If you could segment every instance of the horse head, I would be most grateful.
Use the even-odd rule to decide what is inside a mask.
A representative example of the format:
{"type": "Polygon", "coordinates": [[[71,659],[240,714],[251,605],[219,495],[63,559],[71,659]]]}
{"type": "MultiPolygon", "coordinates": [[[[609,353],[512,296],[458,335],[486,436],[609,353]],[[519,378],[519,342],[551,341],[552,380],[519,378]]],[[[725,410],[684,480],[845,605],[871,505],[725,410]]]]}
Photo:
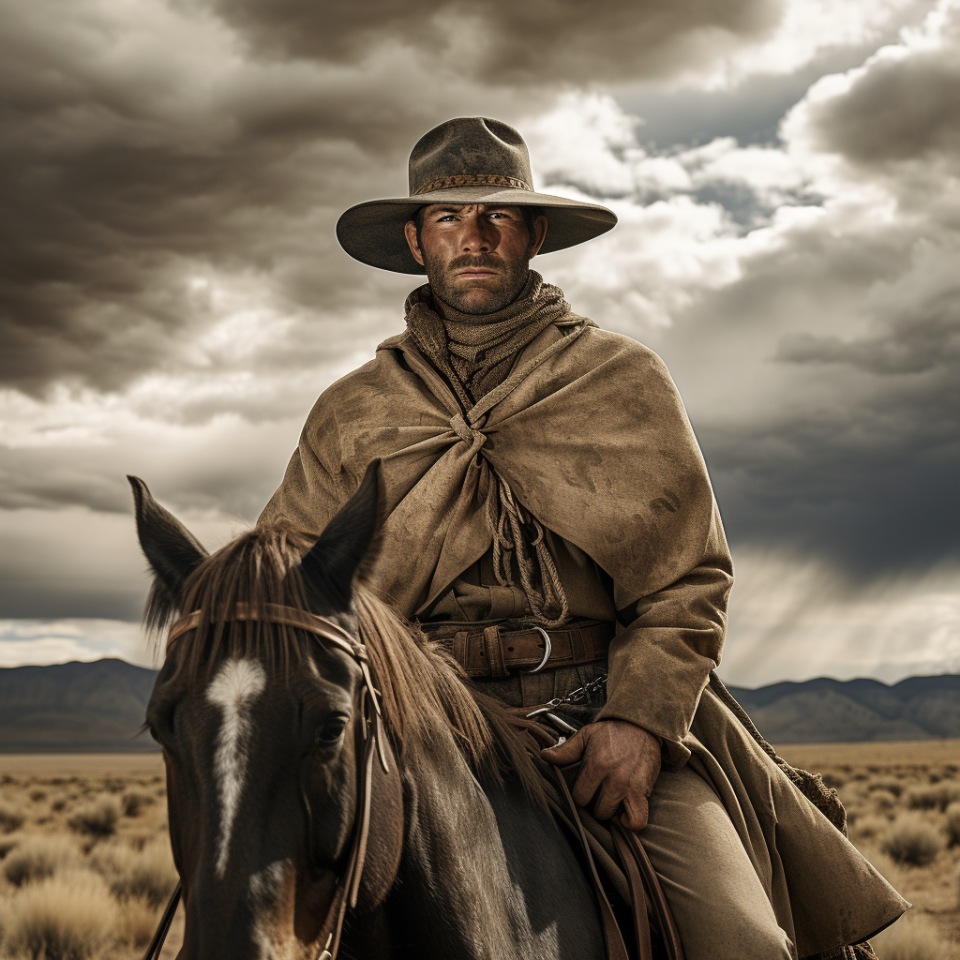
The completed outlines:
{"type": "Polygon", "coordinates": [[[176,620],[147,710],[147,729],[162,746],[167,776],[170,837],[183,888],[186,922],[182,960],[313,960],[336,940],[348,899],[361,915],[376,908],[393,884],[401,855],[403,824],[401,785],[389,743],[380,735],[376,764],[368,756],[377,725],[375,695],[358,634],[353,582],[376,533],[377,467],[374,463],[355,494],[331,520],[317,541],[284,527],[253,529],[211,556],[174,516],[158,504],[142,481],[132,477],[139,540],[155,577],[147,610],[147,623],[160,630],[176,620]]]}

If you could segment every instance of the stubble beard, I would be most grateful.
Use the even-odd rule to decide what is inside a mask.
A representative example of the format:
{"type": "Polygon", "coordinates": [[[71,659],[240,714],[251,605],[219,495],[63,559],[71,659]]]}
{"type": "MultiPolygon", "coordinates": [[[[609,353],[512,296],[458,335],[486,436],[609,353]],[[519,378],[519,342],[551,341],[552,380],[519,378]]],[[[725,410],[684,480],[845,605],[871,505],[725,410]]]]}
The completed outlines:
{"type": "Polygon", "coordinates": [[[424,266],[433,296],[460,313],[477,316],[498,312],[514,302],[527,284],[530,258],[526,256],[507,261],[499,257],[488,255],[464,256],[445,262],[424,252],[424,266]],[[495,269],[499,271],[497,276],[471,286],[457,285],[455,273],[470,267],[495,269]]]}

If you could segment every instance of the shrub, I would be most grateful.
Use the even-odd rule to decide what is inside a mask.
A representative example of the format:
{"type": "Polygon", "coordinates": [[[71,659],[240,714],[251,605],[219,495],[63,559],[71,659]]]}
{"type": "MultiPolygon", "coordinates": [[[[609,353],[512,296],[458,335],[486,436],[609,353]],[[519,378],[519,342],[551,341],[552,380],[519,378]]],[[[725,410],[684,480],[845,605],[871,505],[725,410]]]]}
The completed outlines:
{"type": "Polygon", "coordinates": [[[874,779],[868,783],[867,790],[871,792],[876,791],[886,791],[899,798],[903,791],[903,784],[898,778],[891,776],[882,776],[874,779]]]}
{"type": "Polygon", "coordinates": [[[36,789],[31,791],[30,796],[31,801],[35,803],[41,802],[47,798],[47,794],[44,790],[40,789],[36,789]]]}
{"type": "Polygon", "coordinates": [[[912,809],[944,811],[952,803],[960,800],[960,784],[952,781],[943,781],[933,784],[912,786],[905,792],[904,797],[908,807],[912,809]]]}
{"type": "Polygon", "coordinates": [[[864,839],[871,839],[883,837],[889,829],[890,822],[885,816],[874,814],[858,816],[855,821],[851,823],[851,832],[857,841],[864,839]]]}
{"type": "Polygon", "coordinates": [[[3,861],[3,871],[9,881],[17,886],[50,877],[64,869],[77,866],[79,862],[79,853],[70,841],[64,837],[28,837],[16,846],[3,861]]]}
{"type": "Polygon", "coordinates": [[[116,825],[120,815],[120,806],[116,797],[108,796],[94,801],[78,809],[68,821],[70,828],[79,833],[85,834],[98,838],[112,835],[116,829],[116,825]]]}
{"type": "Polygon", "coordinates": [[[167,900],[176,884],[178,877],[167,840],[163,839],[145,845],[141,852],[116,844],[102,846],[91,854],[90,865],[106,879],[115,895],[122,899],[143,899],[153,906],[158,906],[167,900]]]}
{"type": "Polygon", "coordinates": [[[23,835],[17,834],[12,834],[0,838],[0,860],[4,859],[10,852],[23,842],[23,835]]]}
{"type": "Polygon", "coordinates": [[[23,888],[6,904],[3,917],[4,947],[8,953],[22,953],[38,960],[84,960],[100,956],[117,922],[117,906],[102,879],[89,871],[73,871],[49,878],[23,888]]]}
{"type": "Polygon", "coordinates": [[[145,899],[135,898],[126,901],[119,905],[119,917],[116,928],[116,936],[123,943],[133,948],[142,948],[148,943],[159,922],[159,910],[145,899]]]}
{"type": "Polygon", "coordinates": [[[901,815],[890,825],[888,834],[881,844],[881,849],[897,862],[918,866],[922,866],[932,862],[945,845],[942,833],[922,817],[914,813],[906,813],[901,815]]]}
{"type": "Polygon", "coordinates": [[[3,801],[0,805],[0,832],[6,833],[10,833],[18,829],[23,824],[25,817],[17,808],[3,801]]]}
{"type": "Polygon", "coordinates": [[[884,788],[872,789],[869,795],[875,808],[880,811],[889,811],[895,809],[898,805],[897,795],[890,791],[884,788]]]}
{"type": "Polygon", "coordinates": [[[952,960],[955,956],[955,947],[943,939],[931,922],[927,917],[910,912],[870,941],[880,960],[952,960]]]}
{"type": "Polygon", "coordinates": [[[960,845],[960,802],[955,802],[946,808],[946,829],[949,845],[953,846],[960,845]]]}
{"type": "Polygon", "coordinates": [[[140,813],[142,809],[156,802],[155,798],[148,794],[138,791],[128,791],[122,796],[121,800],[123,815],[127,817],[137,817],[140,813]]]}

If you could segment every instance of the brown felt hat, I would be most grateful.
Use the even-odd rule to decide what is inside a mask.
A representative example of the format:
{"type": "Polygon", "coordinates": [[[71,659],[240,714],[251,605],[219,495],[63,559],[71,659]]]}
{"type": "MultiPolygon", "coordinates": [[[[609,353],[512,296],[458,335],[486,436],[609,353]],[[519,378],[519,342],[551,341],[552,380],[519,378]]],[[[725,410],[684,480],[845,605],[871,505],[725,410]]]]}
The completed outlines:
{"type": "Polygon", "coordinates": [[[368,201],[351,207],[338,219],[337,238],[349,255],[364,263],[399,273],[424,274],[425,270],[411,255],[404,236],[404,226],[422,206],[439,203],[503,205],[531,205],[542,207],[550,225],[540,253],[552,252],[584,242],[609,231],[618,222],[615,214],[604,206],[534,192],[527,148],[520,134],[509,125],[489,118],[456,118],[439,125],[423,136],[414,147],[409,160],[409,197],[368,201]]]}

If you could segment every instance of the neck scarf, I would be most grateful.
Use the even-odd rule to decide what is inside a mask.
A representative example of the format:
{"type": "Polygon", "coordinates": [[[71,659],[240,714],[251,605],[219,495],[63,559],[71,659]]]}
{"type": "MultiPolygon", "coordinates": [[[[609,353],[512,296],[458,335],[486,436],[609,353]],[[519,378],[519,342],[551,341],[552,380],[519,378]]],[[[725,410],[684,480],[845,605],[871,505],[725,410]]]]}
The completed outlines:
{"type": "Polygon", "coordinates": [[[419,287],[408,296],[405,306],[407,325],[416,343],[448,379],[467,410],[505,379],[517,354],[552,322],[569,313],[570,309],[560,289],[544,282],[538,273],[531,270],[526,285],[514,302],[494,313],[475,315],[462,313],[445,305],[446,317],[437,311],[429,285],[419,287]]]}
{"type": "MultiPolygon", "coordinates": [[[[515,301],[500,311],[479,315],[464,314],[445,305],[446,317],[436,310],[429,284],[411,292],[405,304],[407,326],[418,346],[447,379],[468,411],[507,377],[517,354],[551,323],[571,312],[559,288],[545,283],[538,273],[531,270],[525,287],[515,301]]],[[[550,628],[567,621],[569,608],[554,562],[550,534],[516,502],[508,483],[498,476],[488,518],[492,532],[494,569],[500,585],[512,584],[515,564],[533,619],[550,628]]]]}

